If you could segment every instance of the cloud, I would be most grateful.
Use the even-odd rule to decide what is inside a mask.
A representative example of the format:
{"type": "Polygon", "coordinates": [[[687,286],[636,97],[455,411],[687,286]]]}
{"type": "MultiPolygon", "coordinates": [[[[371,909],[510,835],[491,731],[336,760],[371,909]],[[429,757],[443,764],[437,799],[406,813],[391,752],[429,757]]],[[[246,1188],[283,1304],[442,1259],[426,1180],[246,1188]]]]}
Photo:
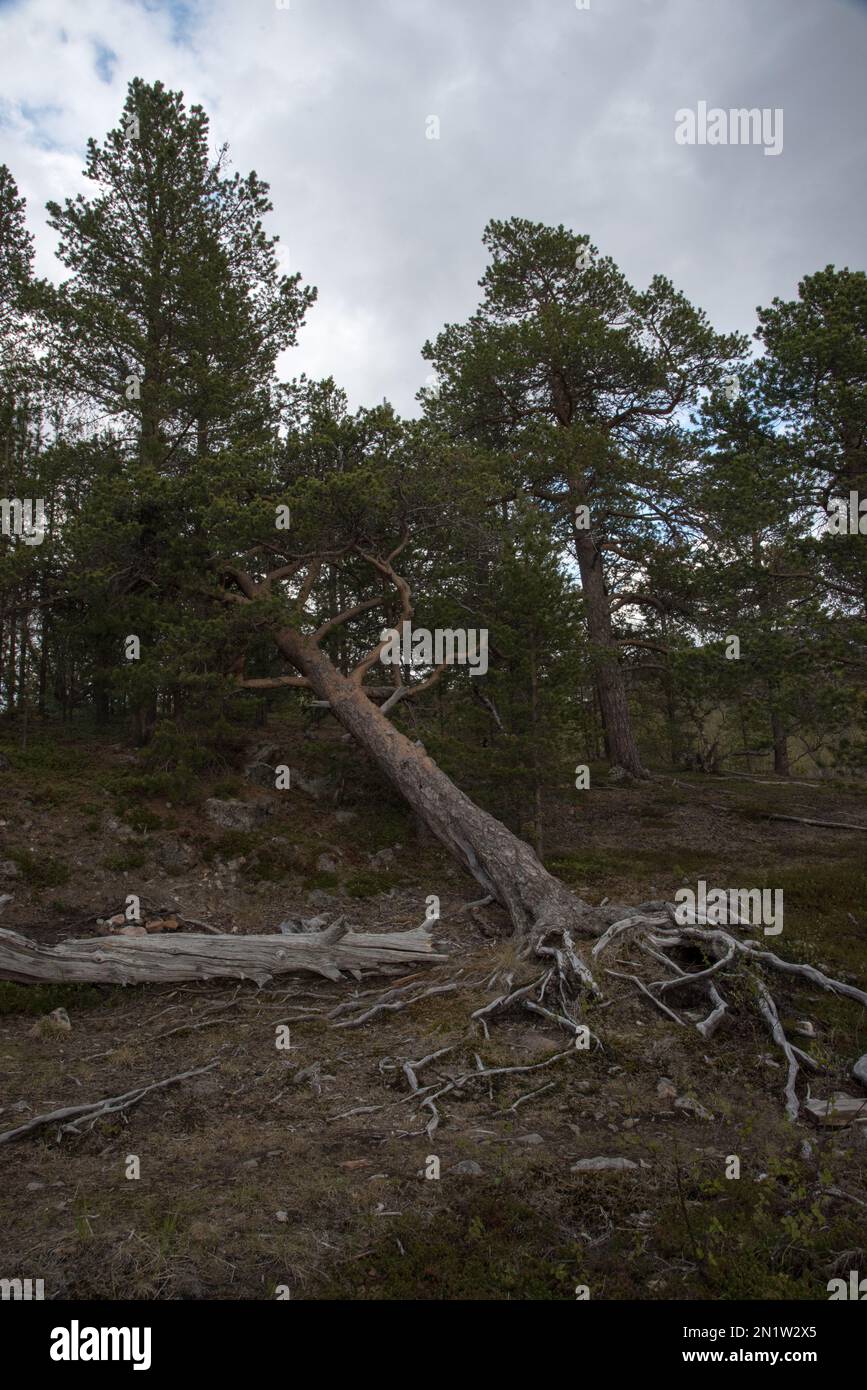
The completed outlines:
{"type": "Polygon", "coordinates": [[[84,143],[116,124],[130,77],[159,78],[208,110],[215,146],[227,139],[237,168],[254,169],[271,184],[274,211],[268,225],[288,244],[288,264],[321,290],[297,349],[285,355],[286,374],[334,375],[356,405],[388,398],[407,413],[428,371],[419,349],[441,326],[473,312],[484,262],[481,233],[489,218],[519,215],[584,231],[640,286],[662,272],[706,311],[720,330],[753,330],[755,305],[794,295],[799,278],[827,263],[861,265],[865,216],[863,71],[867,54],[867,7],[835,0],[820,5],[781,0],[594,0],[585,12],[567,0],[361,0],[292,0],[287,10],[268,0],[140,4],[129,0],[23,0],[0,8],[0,122],[5,158],[28,201],[40,273],[60,274],[43,211],[45,201],[81,192],[84,143]],[[786,149],[776,160],[754,147],[677,146],[674,113],[701,100],[720,107],[783,107],[786,149]],[[430,115],[440,118],[440,139],[424,138],[430,115]]]}

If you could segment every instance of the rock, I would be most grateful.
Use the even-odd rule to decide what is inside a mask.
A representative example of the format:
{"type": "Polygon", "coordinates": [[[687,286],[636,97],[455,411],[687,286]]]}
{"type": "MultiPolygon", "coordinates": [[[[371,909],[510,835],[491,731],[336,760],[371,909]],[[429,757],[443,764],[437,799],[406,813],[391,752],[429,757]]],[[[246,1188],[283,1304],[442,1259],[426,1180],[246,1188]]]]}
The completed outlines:
{"type": "Polygon", "coordinates": [[[797,1034],[809,1038],[814,1038],[816,1035],[815,1027],[811,1021],[806,1019],[796,1020],[792,1027],[792,1031],[797,1034]]]}
{"type": "Polygon", "coordinates": [[[160,842],[156,852],[156,858],[161,867],[171,873],[180,873],[190,867],[195,861],[195,854],[190,847],[178,839],[172,837],[160,842]]]}
{"type": "Polygon", "coordinates": [[[14,899],[14,894],[0,894],[0,913],[2,913],[5,909],[14,899]]]}
{"type": "Polygon", "coordinates": [[[853,1077],[860,1082],[863,1086],[867,1087],[867,1053],[864,1053],[854,1064],[852,1070],[853,1077]]]}
{"type": "Polygon", "coordinates": [[[313,889],[307,895],[306,900],[311,906],[320,907],[333,907],[337,901],[334,896],[320,889],[313,889]]]}
{"type": "Polygon", "coordinates": [[[365,1158],[358,1158],[349,1160],[342,1161],[338,1166],[343,1169],[348,1170],[354,1170],[372,1166],[372,1160],[365,1158]]]}
{"type": "Polygon", "coordinates": [[[224,800],[216,798],[208,798],[205,803],[205,813],[210,820],[223,828],[245,831],[251,831],[272,813],[272,809],[269,805],[259,802],[248,803],[233,799],[224,800]]]}
{"type": "Polygon", "coordinates": [[[698,1102],[689,1096],[683,1096],[675,1098],[674,1103],[675,1108],[694,1114],[697,1118],[708,1121],[713,1121],[714,1115],[705,1108],[698,1102]]]}
{"type": "Polygon", "coordinates": [[[661,1099],[668,1100],[675,1100],[677,1095],[677,1090],[673,1082],[670,1078],[664,1076],[659,1079],[656,1089],[657,1096],[661,1099]]]}
{"type": "Polygon", "coordinates": [[[322,800],[333,789],[331,779],[327,777],[320,777],[308,778],[293,768],[290,771],[290,783],[293,788],[296,786],[316,800],[322,800]]]}
{"type": "Polygon", "coordinates": [[[278,1222],[284,1223],[288,1222],[288,1212],[280,1210],[275,1213],[275,1217],[278,1222]]]}
{"type": "Polygon", "coordinates": [[[22,877],[22,872],[18,864],[11,860],[0,860],[0,879],[18,879],[22,877]]]}
{"type": "Polygon", "coordinates": [[[814,1151],[812,1144],[806,1139],[801,1141],[800,1150],[800,1156],[802,1160],[806,1162],[812,1160],[814,1151]]]}
{"type": "Polygon", "coordinates": [[[616,784],[632,782],[633,779],[626,769],[619,765],[613,765],[609,770],[607,777],[609,781],[616,784]]]}
{"type": "Polygon", "coordinates": [[[323,853],[318,856],[316,863],[316,868],[317,872],[324,873],[335,874],[339,868],[336,859],[327,853],[323,853]]]}
{"type": "Polygon", "coordinates": [[[395,850],[390,848],[385,848],[374,854],[368,856],[370,868],[374,870],[384,869],[391,866],[395,861],[395,850]]]}
{"type": "Polygon", "coordinates": [[[31,1029],[29,1035],[33,1037],[43,1037],[67,1033],[71,1031],[72,1026],[66,1010],[62,1008],[58,1008],[42,1018],[31,1029]]]}
{"type": "Polygon", "coordinates": [[[638,1163],[623,1157],[607,1156],[599,1156],[580,1160],[570,1168],[572,1172],[587,1172],[620,1171],[638,1169],[638,1163]]]}
{"type": "Polygon", "coordinates": [[[805,1101],[804,1108],[817,1123],[831,1127],[842,1127],[852,1123],[867,1124],[867,1101],[862,1097],[852,1097],[842,1092],[835,1092],[828,1101],[816,1098],[805,1101]]]}
{"type": "Polygon", "coordinates": [[[356,811],[349,809],[340,809],[335,814],[335,820],[341,824],[347,824],[357,819],[358,815],[356,811]]]}
{"type": "Polygon", "coordinates": [[[453,1174],[461,1175],[476,1176],[482,1175],[483,1171],[480,1165],[475,1160],[463,1160],[451,1167],[448,1171],[453,1174]]]}
{"type": "Polygon", "coordinates": [[[148,934],[144,926],[138,925],[128,925],[118,929],[114,934],[129,937],[144,937],[148,934]]]}
{"type": "Polygon", "coordinates": [[[543,1136],[537,1133],[531,1133],[519,1136],[515,1140],[516,1143],[532,1146],[544,1144],[545,1140],[543,1136]]]}
{"type": "Polygon", "coordinates": [[[106,815],[103,819],[103,827],[106,832],[118,839],[125,841],[129,841],[135,838],[135,833],[132,828],[124,823],[116,817],[111,815],[106,815]]]}
{"type": "Polygon", "coordinates": [[[175,931],[179,930],[179,924],[176,917],[169,917],[164,919],[154,919],[145,922],[144,926],[145,932],[149,934],[167,931],[175,931]]]}
{"type": "Polygon", "coordinates": [[[266,790],[274,790],[276,786],[276,775],[274,767],[266,764],[253,764],[244,769],[244,777],[252,783],[266,790]]]}

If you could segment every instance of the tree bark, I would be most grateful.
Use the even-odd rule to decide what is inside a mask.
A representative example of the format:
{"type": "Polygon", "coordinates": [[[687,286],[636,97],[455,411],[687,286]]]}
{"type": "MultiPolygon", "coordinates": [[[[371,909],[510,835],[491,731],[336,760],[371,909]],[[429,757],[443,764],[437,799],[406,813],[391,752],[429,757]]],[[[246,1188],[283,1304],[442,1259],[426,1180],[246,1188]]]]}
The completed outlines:
{"type": "Polygon", "coordinates": [[[576,527],[574,531],[576,551],[587,612],[588,630],[593,652],[597,687],[609,759],[637,778],[646,776],[632,728],[626,688],[619,650],[613,638],[609,599],[605,590],[603,561],[590,532],[576,527]]]}
{"type": "Polygon", "coordinates": [[[789,777],[790,771],[787,735],[784,723],[777,709],[771,709],[771,721],[773,741],[774,761],[774,771],[779,775],[789,777]]]}
{"type": "Polygon", "coordinates": [[[523,936],[554,927],[565,927],[596,936],[591,910],[545,869],[530,846],[513,834],[505,825],[476,805],[438,767],[421,746],[397,730],[356,683],[341,674],[316,644],[291,628],[273,634],[279,648],[294,667],[305,676],[318,698],[328,701],[333,714],[449,852],[466,867],[483,889],[507,910],[517,933],[523,936]]]}

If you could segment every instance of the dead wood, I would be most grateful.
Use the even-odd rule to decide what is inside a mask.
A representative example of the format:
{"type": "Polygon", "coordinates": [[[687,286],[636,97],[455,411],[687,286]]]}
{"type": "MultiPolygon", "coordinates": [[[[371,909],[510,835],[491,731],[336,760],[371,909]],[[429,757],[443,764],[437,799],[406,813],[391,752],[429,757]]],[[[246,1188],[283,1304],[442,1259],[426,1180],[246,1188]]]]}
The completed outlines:
{"type": "Polygon", "coordinates": [[[201,1067],[141,1086],[119,1096],[105,1098],[96,1102],[57,1109],[34,1117],[15,1129],[0,1133],[0,1144],[14,1141],[37,1129],[57,1122],[64,1131],[78,1133],[77,1125],[86,1121],[92,1125],[98,1119],[105,1115],[117,1113],[136,1104],[151,1092],[199,1075],[213,1069],[219,1065],[219,1056],[201,1067]]]}
{"type": "Polygon", "coordinates": [[[405,932],[357,934],[347,930],[335,939],[335,925],[322,932],[294,936],[280,935],[242,936],[190,934],[90,938],[63,942],[53,947],[43,946],[14,932],[0,929],[0,979],[29,983],[65,983],[138,984],[227,977],[253,980],[261,986],[276,976],[292,972],[309,972],[339,981],[344,971],[359,977],[362,968],[375,971],[396,965],[443,962],[447,957],[434,952],[432,938],[424,927],[405,932]]]}

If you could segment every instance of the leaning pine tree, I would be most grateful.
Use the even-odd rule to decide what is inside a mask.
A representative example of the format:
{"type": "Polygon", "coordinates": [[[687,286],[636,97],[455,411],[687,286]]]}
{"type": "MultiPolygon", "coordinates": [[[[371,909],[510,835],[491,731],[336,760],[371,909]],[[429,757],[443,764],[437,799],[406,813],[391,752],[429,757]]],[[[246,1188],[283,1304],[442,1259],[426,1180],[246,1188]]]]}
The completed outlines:
{"type": "MultiPolygon", "coordinates": [[[[659,901],[625,908],[592,909],[545,869],[532,848],[470,799],[396,723],[403,703],[419,699],[450,672],[443,666],[381,681],[382,629],[421,618],[440,563],[447,569],[455,535],[476,525],[502,484],[496,459],[427,425],[401,426],[387,407],[348,418],[331,384],[290,389],[289,436],[273,431],[267,449],[240,433],[217,450],[180,438],[164,463],[175,475],[173,524],[183,537],[170,575],[154,568],[148,583],[166,585],[165,621],[180,635],[200,628],[223,658],[225,676],[240,688],[311,689],[450,853],[508,914],[520,944],[526,977],[506,976],[506,985],[473,1018],[482,1028],[504,1011],[524,1007],[553,1021],[580,1045],[592,1037],[582,1010],[602,992],[602,973],[624,976],[678,1026],[688,1026],[669,1001],[697,994],[708,997],[708,1016],[695,1026],[710,1036],[729,1011],[725,982],[744,967],[754,975],[756,1005],[786,1059],[785,1108],[797,1116],[799,1055],[787,1038],[765,978],[767,971],[796,975],[867,1004],[867,993],[808,966],[789,963],[740,933],[702,920],[676,922],[672,906],[659,901]],[[604,967],[614,944],[620,951],[648,945],[658,979],[642,979],[637,962],[625,972],[604,967]],[[267,651],[273,650],[283,669],[274,670],[267,651]],[[697,970],[691,963],[697,947],[704,959],[697,970]]],[[[343,969],[380,968],[430,952],[427,933],[359,937],[338,922],[297,949],[274,937],[235,938],[187,936],[69,943],[50,951],[0,931],[0,974],[16,979],[167,980],[198,974],[262,978],[297,967],[335,977],[343,969]]],[[[172,416],[143,406],[143,439],[152,468],[172,416]]],[[[172,400],[172,354],[161,354],[159,399],[172,400]]],[[[117,331],[106,306],[91,303],[93,330],[117,331]]],[[[264,299],[278,276],[273,257],[260,260],[264,299]]],[[[257,400],[275,385],[263,351],[257,400]]],[[[86,240],[88,220],[80,216],[76,235],[86,240]]],[[[433,1095],[421,1100],[438,1123],[433,1095]]],[[[110,255],[111,238],[104,238],[100,255],[110,255]]],[[[185,361],[178,392],[189,383],[185,361]]],[[[255,316],[258,298],[249,296],[249,314],[255,316]]]]}

